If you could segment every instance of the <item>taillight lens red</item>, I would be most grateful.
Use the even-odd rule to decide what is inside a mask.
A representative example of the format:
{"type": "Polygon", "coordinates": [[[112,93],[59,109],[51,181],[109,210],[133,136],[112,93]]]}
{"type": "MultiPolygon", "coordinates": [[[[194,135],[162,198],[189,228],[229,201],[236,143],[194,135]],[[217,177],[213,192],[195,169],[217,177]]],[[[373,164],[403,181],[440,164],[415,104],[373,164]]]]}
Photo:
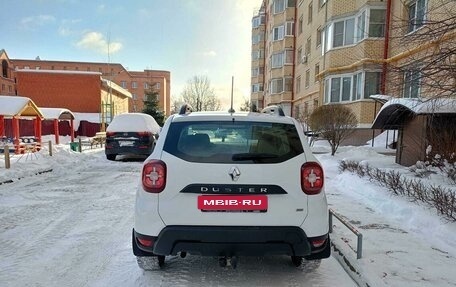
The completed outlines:
{"type": "Polygon", "coordinates": [[[153,241],[153,240],[138,238],[139,243],[144,246],[148,247],[152,246],[154,242],[153,241]]]}
{"type": "Polygon", "coordinates": [[[142,174],[142,185],[144,190],[151,193],[159,193],[163,191],[166,185],[166,165],[163,161],[157,160],[150,160],[144,164],[142,174]]]}
{"type": "Polygon", "coordinates": [[[301,166],[301,187],[303,192],[309,195],[319,194],[323,188],[324,180],[324,175],[323,170],[319,163],[315,162],[307,162],[301,166]]]}
{"type": "Polygon", "coordinates": [[[106,135],[107,137],[114,136],[115,133],[113,132],[106,132],[106,135]]]}

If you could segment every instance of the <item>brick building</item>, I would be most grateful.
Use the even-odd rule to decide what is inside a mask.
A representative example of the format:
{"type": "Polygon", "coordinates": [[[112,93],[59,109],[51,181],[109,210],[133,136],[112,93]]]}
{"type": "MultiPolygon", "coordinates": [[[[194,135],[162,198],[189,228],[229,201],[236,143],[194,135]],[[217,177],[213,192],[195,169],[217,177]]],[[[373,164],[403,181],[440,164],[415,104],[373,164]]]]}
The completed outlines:
{"type": "Polygon", "coordinates": [[[129,71],[120,64],[116,63],[75,62],[69,61],[52,61],[42,60],[38,58],[34,60],[18,59],[9,59],[5,51],[0,49],[0,60],[2,64],[2,72],[0,80],[2,87],[1,94],[8,95],[18,95],[15,80],[16,74],[16,70],[44,70],[74,72],[96,72],[100,74],[102,78],[112,82],[131,93],[132,97],[128,100],[129,112],[139,112],[143,109],[146,91],[153,90],[158,93],[159,107],[167,116],[170,114],[170,71],[151,70],[137,71],[129,71]]]}
{"type": "Polygon", "coordinates": [[[16,69],[40,69],[53,70],[76,71],[99,72],[103,78],[113,82],[131,93],[132,97],[129,101],[129,112],[141,112],[144,106],[143,102],[145,99],[145,92],[152,89],[158,93],[159,107],[164,111],[166,115],[170,115],[170,72],[166,71],[147,70],[141,71],[127,71],[121,64],[115,63],[102,63],[80,62],[54,61],[34,60],[10,59],[16,69]]]}
{"type": "Polygon", "coordinates": [[[320,105],[331,104],[340,104],[348,106],[355,114],[359,122],[358,128],[352,144],[364,144],[373,134],[371,125],[381,106],[369,97],[376,94],[390,94],[396,97],[413,98],[428,97],[433,94],[422,87],[423,81],[419,77],[420,55],[439,47],[451,46],[454,50],[456,34],[453,26],[441,24],[440,32],[445,27],[453,27],[442,36],[420,40],[420,31],[427,31],[423,27],[436,23],[443,18],[454,19],[456,2],[447,0],[416,0],[404,1],[382,0],[361,0],[351,1],[329,0],[263,0],[261,7],[255,14],[252,20],[252,78],[251,103],[259,108],[272,104],[281,104],[286,113],[305,122],[314,109],[320,105]]]}

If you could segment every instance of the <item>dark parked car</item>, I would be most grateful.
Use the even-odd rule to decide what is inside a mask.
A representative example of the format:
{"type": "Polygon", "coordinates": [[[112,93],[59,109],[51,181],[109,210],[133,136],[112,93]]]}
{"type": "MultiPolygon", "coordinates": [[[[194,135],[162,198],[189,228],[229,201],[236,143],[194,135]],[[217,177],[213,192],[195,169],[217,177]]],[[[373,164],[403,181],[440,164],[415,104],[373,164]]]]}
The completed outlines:
{"type": "Polygon", "coordinates": [[[161,129],[153,117],[147,114],[139,113],[126,113],[115,116],[113,120],[109,125],[106,131],[106,138],[105,153],[108,160],[115,160],[117,155],[142,155],[147,156],[151,154],[154,148],[156,140],[161,129]]]}

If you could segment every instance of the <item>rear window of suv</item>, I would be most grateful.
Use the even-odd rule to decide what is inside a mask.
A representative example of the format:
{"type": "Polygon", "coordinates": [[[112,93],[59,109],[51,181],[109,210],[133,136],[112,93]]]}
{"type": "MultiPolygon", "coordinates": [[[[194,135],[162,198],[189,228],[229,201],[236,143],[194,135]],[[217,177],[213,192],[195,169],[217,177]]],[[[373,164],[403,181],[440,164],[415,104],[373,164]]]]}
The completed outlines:
{"type": "Polygon", "coordinates": [[[190,121],[186,122],[171,123],[164,146],[165,151],[188,162],[213,163],[276,163],[283,162],[303,153],[303,148],[297,131],[295,126],[291,124],[244,121],[233,122],[221,121],[190,121]]]}

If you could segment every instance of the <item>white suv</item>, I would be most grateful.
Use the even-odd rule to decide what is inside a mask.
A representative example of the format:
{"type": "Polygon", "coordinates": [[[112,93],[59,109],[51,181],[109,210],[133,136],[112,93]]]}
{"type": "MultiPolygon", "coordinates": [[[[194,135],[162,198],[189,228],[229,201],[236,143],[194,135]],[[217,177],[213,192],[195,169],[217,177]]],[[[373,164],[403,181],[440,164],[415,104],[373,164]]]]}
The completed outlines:
{"type": "Polygon", "coordinates": [[[294,119],[285,115],[280,107],[274,106],[264,109],[262,113],[192,112],[190,106],[184,105],[179,114],[170,116],[165,123],[153,152],[144,163],[142,171],[142,181],[136,193],[135,220],[132,236],[133,251],[141,268],[147,270],[164,265],[165,256],[180,254],[183,258],[187,253],[205,256],[220,256],[220,264],[236,266],[238,256],[289,255],[296,267],[302,264],[303,260],[315,263],[330,256],[330,247],[327,200],[324,190],[324,174],[321,166],[311,152],[300,124],[294,119]],[[217,135],[223,129],[225,137],[217,135]]]}

